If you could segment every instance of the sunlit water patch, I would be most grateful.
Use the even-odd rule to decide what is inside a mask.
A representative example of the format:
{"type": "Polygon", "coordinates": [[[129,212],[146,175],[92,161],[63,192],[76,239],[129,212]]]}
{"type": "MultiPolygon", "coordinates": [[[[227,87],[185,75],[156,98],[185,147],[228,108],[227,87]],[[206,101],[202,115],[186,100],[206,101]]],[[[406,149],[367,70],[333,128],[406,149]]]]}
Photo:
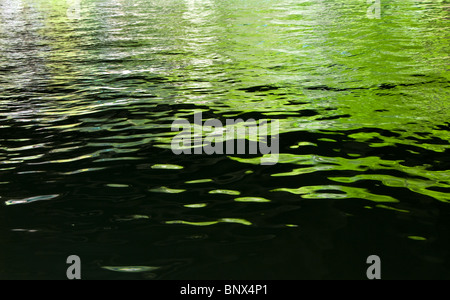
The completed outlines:
{"type": "MultiPolygon", "coordinates": [[[[450,137],[448,5],[445,1],[381,1],[381,18],[368,18],[366,1],[223,0],[153,0],[135,1],[83,0],[78,12],[65,1],[0,0],[0,211],[2,244],[0,278],[66,278],[66,257],[77,254],[83,263],[82,278],[133,279],[366,279],[367,257],[376,253],[382,260],[383,278],[450,278],[449,250],[450,210],[450,137]],[[196,129],[195,113],[202,112],[202,120],[276,120],[279,124],[279,154],[275,165],[261,165],[267,154],[173,154],[172,141],[179,132],[172,130],[173,121],[188,120],[196,129]]],[[[240,136],[235,141],[258,142],[260,138],[240,136]]],[[[194,137],[204,141],[206,132],[194,137]]]]}

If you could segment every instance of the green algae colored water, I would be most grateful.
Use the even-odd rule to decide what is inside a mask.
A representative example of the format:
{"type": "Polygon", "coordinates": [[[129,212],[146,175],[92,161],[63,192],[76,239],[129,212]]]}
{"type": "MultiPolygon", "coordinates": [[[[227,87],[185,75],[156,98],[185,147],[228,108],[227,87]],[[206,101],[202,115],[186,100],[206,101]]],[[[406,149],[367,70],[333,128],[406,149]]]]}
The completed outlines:
{"type": "Polygon", "coordinates": [[[366,279],[367,256],[380,256],[383,279],[450,279],[450,158],[449,41],[450,5],[449,1],[380,0],[379,15],[371,18],[366,0],[81,0],[0,0],[0,279],[66,279],[67,256],[79,255],[84,279],[366,279]],[[273,165],[260,165],[260,155],[176,155],[171,151],[172,123],[180,119],[192,120],[195,112],[202,112],[203,119],[267,119],[279,121],[279,161],[273,165]]]}

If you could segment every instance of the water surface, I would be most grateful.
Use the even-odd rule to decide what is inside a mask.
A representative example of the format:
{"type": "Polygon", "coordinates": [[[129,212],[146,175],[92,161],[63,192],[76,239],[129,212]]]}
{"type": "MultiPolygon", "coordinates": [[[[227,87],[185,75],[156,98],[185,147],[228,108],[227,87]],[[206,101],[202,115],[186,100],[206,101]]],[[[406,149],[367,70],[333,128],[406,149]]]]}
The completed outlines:
{"type": "Polygon", "coordinates": [[[367,19],[367,1],[229,0],[82,0],[78,19],[67,13],[70,3],[64,1],[0,0],[0,279],[66,279],[66,258],[73,253],[81,258],[83,279],[366,279],[366,257],[375,254],[381,258],[383,279],[450,279],[450,200],[449,7],[448,1],[382,0],[381,19],[367,19]],[[280,162],[272,166],[261,165],[259,155],[174,155],[170,149],[173,120],[193,120],[194,112],[202,112],[203,119],[277,119],[280,123],[280,162]]]}

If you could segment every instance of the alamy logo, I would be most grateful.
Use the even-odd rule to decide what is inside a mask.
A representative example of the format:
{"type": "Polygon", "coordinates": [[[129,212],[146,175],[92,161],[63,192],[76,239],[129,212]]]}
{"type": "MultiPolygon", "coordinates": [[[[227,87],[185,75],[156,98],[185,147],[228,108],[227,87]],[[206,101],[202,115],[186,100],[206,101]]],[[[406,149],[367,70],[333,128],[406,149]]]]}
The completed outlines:
{"type": "Polygon", "coordinates": [[[372,280],[375,279],[381,279],[381,260],[379,256],[375,255],[371,255],[367,258],[366,262],[367,264],[371,264],[368,268],[366,274],[368,279],[372,280]]]}
{"type": "Polygon", "coordinates": [[[367,17],[370,19],[380,19],[381,17],[381,0],[367,0],[367,4],[369,4],[370,5],[367,11],[367,17]]]}
{"type": "Polygon", "coordinates": [[[72,20],[81,18],[81,0],[67,0],[67,4],[68,6],[67,11],[66,13],[68,18],[72,20]]]}
{"type": "Polygon", "coordinates": [[[246,121],[242,119],[233,120],[227,119],[225,125],[218,119],[209,119],[203,122],[202,113],[194,113],[194,125],[185,119],[180,119],[173,121],[171,131],[182,131],[172,139],[171,148],[173,153],[177,155],[184,154],[227,154],[231,155],[238,154],[261,154],[261,165],[273,165],[278,162],[279,152],[279,120],[260,120],[250,119],[246,121]]]}
{"type": "Polygon", "coordinates": [[[66,274],[67,278],[71,280],[76,279],[81,279],[81,261],[79,256],[75,255],[69,255],[71,256],[67,257],[66,262],[67,264],[71,264],[68,268],[66,272],[66,274]]]}

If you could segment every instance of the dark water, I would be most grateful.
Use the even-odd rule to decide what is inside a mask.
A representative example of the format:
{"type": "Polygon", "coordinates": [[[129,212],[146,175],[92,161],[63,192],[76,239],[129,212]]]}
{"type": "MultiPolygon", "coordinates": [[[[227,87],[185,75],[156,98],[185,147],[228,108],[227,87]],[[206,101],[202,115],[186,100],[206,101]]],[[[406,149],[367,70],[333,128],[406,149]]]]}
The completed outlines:
{"type": "Polygon", "coordinates": [[[82,0],[78,20],[69,14],[67,1],[0,0],[0,279],[66,279],[66,258],[73,253],[81,258],[83,279],[365,279],[368,255],[379,255],[384,279],[450,279],[450,203],[449,19],[450,5],[448,1],[381,0],[381,19],[368,19],[366,1],[234,0],[82,0]],[[280,156],[278,165],[259,165],[259,155],[174,155],[170,149],[172,121],[182,118],[192,119],[194,111],[202,111],[204,119],[277,119],[280,123],[280,156]]]}

